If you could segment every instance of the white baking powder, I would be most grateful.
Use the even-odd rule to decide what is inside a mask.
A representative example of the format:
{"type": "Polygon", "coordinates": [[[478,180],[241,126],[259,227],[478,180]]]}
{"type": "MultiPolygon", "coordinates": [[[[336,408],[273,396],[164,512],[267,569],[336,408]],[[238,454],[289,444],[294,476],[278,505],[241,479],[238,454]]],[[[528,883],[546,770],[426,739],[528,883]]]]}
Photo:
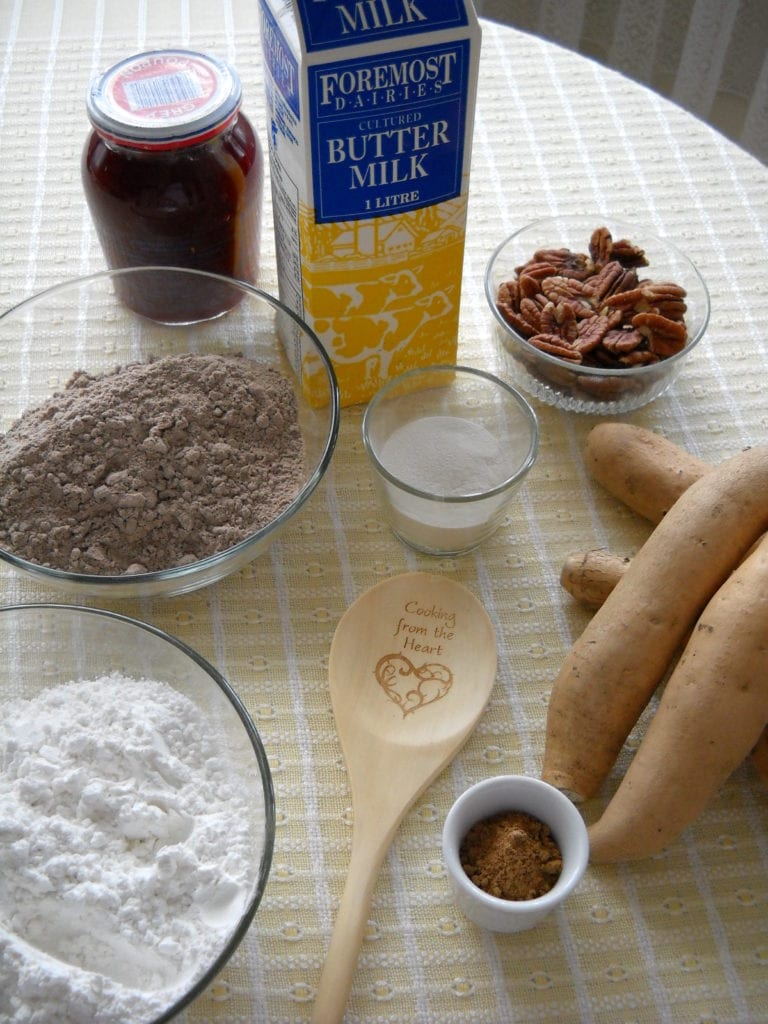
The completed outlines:
{"type": "Polygon", "coordinates": [[[203,713],[193,702],[165,683],[114,676],[52,687],[30,701],[14,700],[0,705],[0,1021],[16,1024],[138,1024],[156,1017],[204,971],[243,911],[249,897],[254,850],[248,824],[252,818],[231,786],[231,775],[203,713]]]}
{"type": "Polygon", "coordinates": [[[526,459],[530,437],[522,431],[519,438],[505,438],[504,446],[483,424],[459,416],[427,415],[399,425],[381,446],[379,461],[400,481],[433,497],[420,497],[388,483],[382,485],[389,503],[393,528],[405,540],[423,550],[439,552],[458,552],[472,548],[490,533],[513,491],[469,501],[449,500],[471,495],[481,495],[498,487],[513,476],[526,459]]]}
{"type": "Polygon", "coordinates": [[[443,415],[431,415],[418,418],[397,427],[382,445],[379,461],[398,479],[422,491],[445,497],[481,493],[498,486],[514,473],[515,457],[503,448],[496,437],[481,423],[455,416],[443,415]]]}

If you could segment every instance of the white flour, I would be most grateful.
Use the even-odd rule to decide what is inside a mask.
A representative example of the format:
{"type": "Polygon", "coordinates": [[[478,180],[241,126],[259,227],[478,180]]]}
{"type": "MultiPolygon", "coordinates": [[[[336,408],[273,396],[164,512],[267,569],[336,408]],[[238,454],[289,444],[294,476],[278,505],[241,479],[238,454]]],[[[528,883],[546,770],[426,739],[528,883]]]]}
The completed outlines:
{"type": "Polygon", "coordinates": [[[168,989],[179,995],[207,965],[242,912],[248,898],[253,839],[248,830],[249,815],[234,791],[204,715],[191,701],[166,684],[114,676],[50,688],[32,701],[10,701],[0,706],[0,1021],[24,1024],[138,1024],[151,1020],[169,1005],[168,989]]]}

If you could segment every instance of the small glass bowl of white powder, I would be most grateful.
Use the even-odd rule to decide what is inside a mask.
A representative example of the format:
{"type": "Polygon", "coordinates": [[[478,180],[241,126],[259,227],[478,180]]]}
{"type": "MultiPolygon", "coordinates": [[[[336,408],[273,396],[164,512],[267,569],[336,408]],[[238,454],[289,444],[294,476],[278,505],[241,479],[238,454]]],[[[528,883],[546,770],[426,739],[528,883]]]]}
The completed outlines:
{"type": "Polygon", "coordinates": [[[367,406],[362,425],[363,442],[371,463],[376,487],[393,531],[402,541],[422,552],[435,555],[459,555],[476,548],[496,530],[535,461],[539,440],[538,422],[532,407],[518,391],[487,371],[462,366],[442,365],[408,371],[384,385],[367,406]]]}
{"type": "Polygon", "coordinates": [[[107,611],[62,605],[27,605],[0,609],[0,1019],[8,1024],[126,1024],[153,1024],[170,1019],[203,991],[238,946],[253,920],[268,877],[274,839],[274,805],[270,772],[260,737],[236,693],[218,672],[190,648],[152,626],[107,611]]]}

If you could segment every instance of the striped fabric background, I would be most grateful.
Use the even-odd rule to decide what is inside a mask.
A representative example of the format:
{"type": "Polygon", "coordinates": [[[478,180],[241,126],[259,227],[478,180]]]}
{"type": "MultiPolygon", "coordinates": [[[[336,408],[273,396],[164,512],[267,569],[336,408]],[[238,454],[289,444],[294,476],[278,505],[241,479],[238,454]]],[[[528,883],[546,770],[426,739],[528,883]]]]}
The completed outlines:
{"type": "Polygon", "coordinates": [[[724,133],[762,161],[768,163],[768,8],[758,0],[566,0],[476,0],[477,13],[552,41],[590,57],[658,91],[724,133]]]}

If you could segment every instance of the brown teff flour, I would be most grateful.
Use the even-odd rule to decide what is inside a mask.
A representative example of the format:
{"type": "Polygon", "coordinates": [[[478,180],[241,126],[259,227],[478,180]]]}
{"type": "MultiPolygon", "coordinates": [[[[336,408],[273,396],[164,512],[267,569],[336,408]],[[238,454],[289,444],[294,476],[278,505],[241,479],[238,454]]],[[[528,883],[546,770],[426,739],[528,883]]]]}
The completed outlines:
{"type": "Polygon", "coordinates": [[[462,867],[472,882],[489,894],[499,898],[511,900],[526,900],[542,896],[554,886],[562,870],[561,852],[548,826],[530,814],[515,811],[501,813],[474,824],[462,842],[460,856],[462,867]]]}
{"type": "Polygon", "coordinates": [[[63,390],[18,420],[0,440],[0,544],[29,561],[57,569],[94,574],[132,574],[188,564],[232,546],[274,519],[294,498],[303,476],[304,451],[292,386],[279,371],[239,356],[186,354],[122,366],[102,377],[76,371],[63,390]]]}

